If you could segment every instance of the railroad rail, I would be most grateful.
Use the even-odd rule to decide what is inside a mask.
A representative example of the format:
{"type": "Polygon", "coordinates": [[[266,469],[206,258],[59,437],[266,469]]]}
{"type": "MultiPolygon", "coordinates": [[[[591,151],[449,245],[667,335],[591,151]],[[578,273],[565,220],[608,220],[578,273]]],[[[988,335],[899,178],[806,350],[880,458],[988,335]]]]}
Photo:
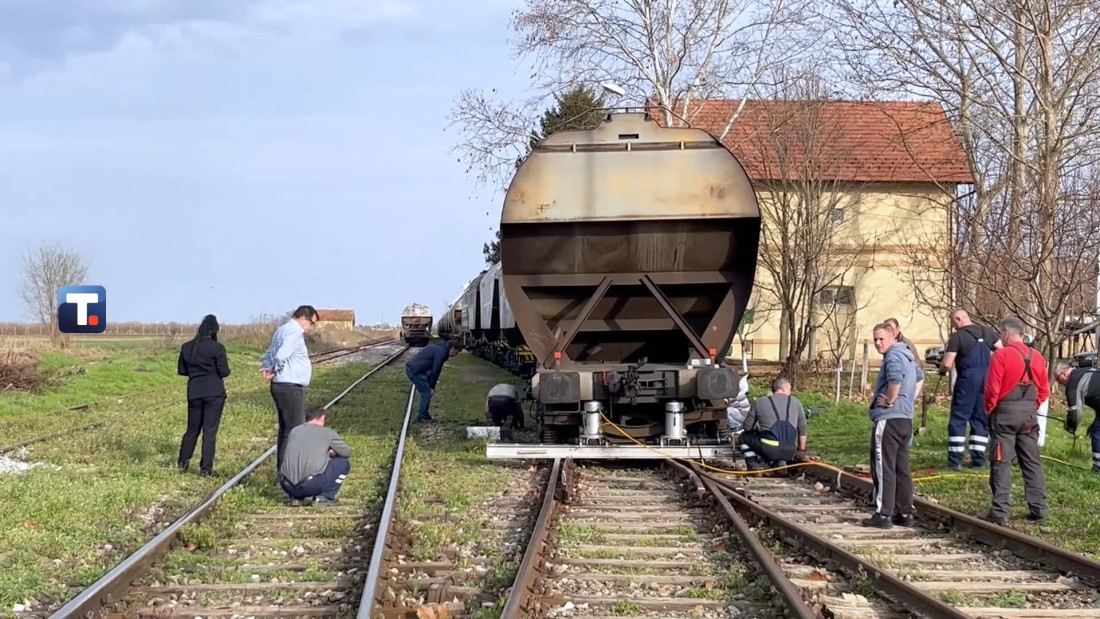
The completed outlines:
{"type": "MultiPolygon", "coordinates": [[[[286,558],[304,554],[306,547],[338,561],[362,552],[372,541],[361,537],[371,526],[353,525],[345,553],[325,553],[338,538],[321,536],[310,538],[303,537],[300,522],[315,520],[314,529],[346,526],[351,519],[362,516],[361,507],[358,512],[343,505],[294,511],[279,509],[254,513],[244,527],[259,525],[255,538],[246,538],[238,548],[228,551],[239,556],[254,551],[253,541],[269,550],[279,542],[259,534],[276,530],[290,546],[290,551],[274,549],[280,561],[264,565],[262,552],[255,556],[256,564],[244,566],[252,572],[250,582],[234,582],[241,569],[222,571],[216,578],[226,578],[229,582],[205,583],[189,577],[182,583],[166,583],[135,587],[139,578],[150,575],[154,567],[178,541],[178,537],[184,527],[202,521],[229,491],[239,485],[277,451],[274,444],[200,503],[51,615],[51,619],[98,616],[111,618],[156,617],[165,615],[164,603],[188,595],[217,597],[231,594],[241,596],[233,604],[185,606],[178,607],[190,616],[213,617],[253,616],[334,616],[343,609],[340,604],[317,604],[316,595],[327,592],[329,601],[344,599],[360,577],[355,568],[337,563],[327,566],[344,574],[332,582],[297,583],[279,580],[264,582],[260,574],[301,571],[304,567],[295,565],[286,558]],[[279,591],[294,598],[289,605],[278,596],[279,591]],[[248,606],[258,596],[265,604],[248,606]],[[298,593],[306,602],[298,604],[298,593]],[[268,599],[277,600],[275,604],[265,603],[268,599]],[[265,592],[277,592],[265,598],[265,592]]],[[[365,373],[323,407],[328,410],[361,384],[402,356],[410,347],[405,346],[365,373]]],[[[407,403],[402,436],[407,428],[412,407],[412,392],[407,403]]],[[[396,477],[402,453],[403,438],[394,458],[396,477]]]]}
{"type": "Polygon", "coordinates": [[[918,498],[915,502],[917,526],[894,526],[888,529],[867,528],[859,523],[873,511],[868,505],[873,486],[867,480],[823,466],[810,466],[800,478],[750,478],[700,472],[694,464],[694,473],[718,501],[725,502],[818,561],[811,562],[756,556],[777,588],[797,591],[836,617],[902,617],[917,616],[951,619],[976,618],[1100,618],[1100,602],[1095,587],[1100,581],[1100,563],[1011,530],[918,498]],[[852,594],[856,582],[868,583],[882,598],[872,600],[852,594]]]}
{"type": "Polygon", "coordinates": [[[400,339],[394,338],[370,343],[341,348],[315,353],[309,355],[311,362],[318,363],[323,363],[328,362],[354,354],[361,351],[383,346],[399,343],[400,339]]]}
{"type": "MultiPolygon", "coordinates": [[[[649,617],[724,616],[750,610],[770,612],[764,603],[730,599],[720,584],[724,562],[728,560],[727,537],[720,532],[728,523],[747,532],[749,527],[728,502],[719,502],[719,514],[700,501],[706,490],[703,479],[685,467],[674,464],[665,471],[577,466],[571,458],[554,460],[550,480],[536,524],[501,616],[511,618],[564,616],[606,617],[624,614],[649,617]]],[[[777,589],[797,619],[814,619],[792,586],[777,589]]],[[[750,551],[766,556],[766,552],[758,541],[750,551]]]]}

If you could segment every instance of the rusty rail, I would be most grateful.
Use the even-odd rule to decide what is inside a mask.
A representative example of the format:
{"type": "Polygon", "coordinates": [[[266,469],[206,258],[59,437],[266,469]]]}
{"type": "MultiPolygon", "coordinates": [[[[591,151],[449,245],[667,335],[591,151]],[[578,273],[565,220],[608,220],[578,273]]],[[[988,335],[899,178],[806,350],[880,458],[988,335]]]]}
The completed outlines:
{"type": "MultiPolygon", "coordinates": [[[[169,551],[176,539],[178,533],[184,526],[202,520],[226,493],[239,484],[276,452],[278,446],[272,445],[257,458],[211,494],[202,502],[174,522],[167,528],[51,615],[49,619],[67,619],[75,617],[92,616],[121,597],[136,579],[169,551]]],[[[367,372],[350,386],[323,406],[326,410],[335,405],[355,387],[377,372],[386,367],[407,350],[406,346],[367,372]]]]}
{"type": "MultiPolygon", "coordinates": [[[[939,521],[951,529],[963,533],[971,539],[994,548],[1006,549],[1017,556],[1063,572],[1070,572],[1100,584],[1100,562],[1083,555],[1063,549],[1022,533],[984,521],[980,519],[914,496],[914,507],[919,514],[939,521]]],[[[847,473],[839,473],[816,465],[803,468],[807,475],[819,480],[837,484],[838,489],[842,486],[850,487],[865,495],[869,495],[873,490],[872,482],[847,473]]]]}
{"type": "Polygon", "coordinates": [[[357,619],[370,619],[374,606],[378,603],[378,582],[381,575],[385,554],[386,543],[388,539],[399,484],[408,428],[410,423],[414,400],[415,387],[410,387],[406,410],[398,444],[395,451],[390,483],[388,487],[386,499],[375,538],[367,575],[356,615],[357,619]]]}
{"type": "Polygon", "coordinates": [[[969,615],[927,594],[867,560],[860,557],[823,538],[802,526],[780,516],[773,511],[743,496],[738,490],[736,484],[728,480],[705,474],[705,478],[717,486],[720,492],[736,503],[740,509],[753,513],[757,517],[778,530],[786,537],[821,558],[833,560],[853,573],[864,572],[877,589],[900,602],[910,609],[938,619],[969,619],[969,615]]]}
{"type": "Polygon", "coordinates": [[[559,490],[569,493],[566,484],[573,461],[569,458],[563,463],[561,459],[555,459],[545,488],[542,506],[511,590],[500,617],[522,617],[522,610],[531,606],[531,600],[535,595],[534,588],[538,579],[539,560],[544,554],[549,537],[551,521],[560,503],[559,490]]]}
{"type": "Polygon", "coordinates": [[[748,524],[736,510],[713,480],[699,470],[693,463],[691,468],[674,461],[668,463],[683,471],[696,486],[698,492],[701,487],[711,493],[721,506],[745,546],[756,562],[764,571],[784,602],[785,613],[794,619],[817,619],[814,613],[805,602],[796,586],[789,580],[777,563],[774,557],[763,545],[751,529],[748,524]]]}

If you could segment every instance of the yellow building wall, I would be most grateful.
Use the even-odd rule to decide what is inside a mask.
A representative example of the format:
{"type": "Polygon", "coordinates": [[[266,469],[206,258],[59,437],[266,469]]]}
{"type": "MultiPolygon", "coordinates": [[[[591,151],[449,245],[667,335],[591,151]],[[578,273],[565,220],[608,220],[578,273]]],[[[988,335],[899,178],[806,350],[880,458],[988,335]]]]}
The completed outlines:
{"type": "Polygon", "coordinates": [[[317,325],[317,329],[354,330],[354,322],[349,320],[337,321],[319,321],[317,325]]]}
{"type": "MultiPolygon", "coordinates": [[[[843,358],[862,358],[863,343],[867,341],[871,361],[880,357],[873,347],[871,332],[875,324],[891,317],[898,319],[903,334],[913,341],[922,358],[929,347],[943,344],[949,334],[947,289],[938,270],[930,267],[944,251],[949,235],[948,196],[936,185],[877,185],[852,188],[832,201],[830,208],[837,207],[844,211],[844,220],[836,231],[833,252],[839,265],[834,272],[845,276],[835,284],[854,288],[853,317],[851,321],[835,320],[818,331],[807,357],[821,355],[831,363],[834,334],[846,326],[851,334],[843,358]],[[913,292],[914,285],[921,285],[922,299],[913,292]],[[940,285],[929,284],[934,278],[940,285]]],[[[758,263],[756,281],[749,307],[754,311],[754,323],[744,327],[744,338],[751,346],[750,359],[775,360],[780,359],[780,314],[775,296],[771,291],[771,274],[762,261],[758,263]]],[[[774,203],[768,189],[758,187],[758,198],[764,211],[774,203]]],[[[729,355],[734,358],[742,357],[742,339],[736,336],[729,355]]]]}

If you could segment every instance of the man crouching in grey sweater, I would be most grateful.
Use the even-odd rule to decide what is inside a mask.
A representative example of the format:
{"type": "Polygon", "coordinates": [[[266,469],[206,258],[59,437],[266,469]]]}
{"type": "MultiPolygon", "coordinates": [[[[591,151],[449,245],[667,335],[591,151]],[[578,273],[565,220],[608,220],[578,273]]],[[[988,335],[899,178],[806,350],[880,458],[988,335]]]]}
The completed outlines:
{"type": "Polygon", "coordinates": [[[312,501],[318,505],[338,505],[337,495],[350,470],[350,447],[332,430],[325,427],[325,410],[321,407],[315,407],[306,411],[305,418],[306,422],[293,428],[287,438],[284,457],[279,472],[279,483],[291,499],[291,505],[301,505],[303,501],[312,501]]]}
{"type": "Polygon", "coordinates": [[[917,364],[908,346],[896,340],[892,330],[886,324],[877,324],[872,331],[876,350],[884,355],[875,386],[869,413],[873,425],[870,455],[871,472],[874,485],[875,514],[861,522],[866,526],[889,529],[894,523],[903,526],[915,526],[916,522],[913,512],[913,484],[909,469],[909,442],[913,425],[915,390],[917,379],[917,364]]]}

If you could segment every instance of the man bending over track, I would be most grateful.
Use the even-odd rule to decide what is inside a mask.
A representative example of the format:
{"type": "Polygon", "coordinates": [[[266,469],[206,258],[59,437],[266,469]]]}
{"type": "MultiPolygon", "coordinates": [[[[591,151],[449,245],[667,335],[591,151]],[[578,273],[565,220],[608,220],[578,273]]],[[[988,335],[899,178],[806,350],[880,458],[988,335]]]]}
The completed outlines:
{"type": "Polygon", "coordinates": [[[432,396],[444,364],[448,359],[458,354],[462,349],[462,344],[453,339],[449,344],[445,343],[425,347],[421,350],[406,363],[406,375],[415,387],[419,396],[419,408],[416,422],[429,422],[434,421],[428,412],[432,396]]]}
{"type": "Polygon", "coordinates": [[[331,429],[325,427],[326,413],[323,407],[313,407],[305,413],[305,423],[298,425],[291,430],[286,443],[286,453],[279,470],[279,483],[291,499],[291,505],[298,506],[311,501],[318,505],[338,505],[337,495],[350,470],[350,447],[331,429]]]}
{"type": "Polygon", "coordinates": [[[761,470],[782,466],[795,459],[796,453],[805,451],[807,436],[807,423],[804,409],[800,401],[791,394],[791,384],[786,378],[780,377],[772,382],[772,394],[755,401],[744,421],[745,432],[740,436],[740,448],[749,470],[761,470]]]}
{"type": "Polygon", "coordinates": [[[1092,471],[1100,474],[1100,368],[1075,368],[1063,363],[1056,367],[1056,381],[1065,387],[1068,409],[1064,425],[1067,432],[1075,433],[1078,426],[1083,406],[1088,406],[1094,410],[1094,421],[1089,427],[1087,433],[1091,440],[1092,454],[1092,471]]]}

